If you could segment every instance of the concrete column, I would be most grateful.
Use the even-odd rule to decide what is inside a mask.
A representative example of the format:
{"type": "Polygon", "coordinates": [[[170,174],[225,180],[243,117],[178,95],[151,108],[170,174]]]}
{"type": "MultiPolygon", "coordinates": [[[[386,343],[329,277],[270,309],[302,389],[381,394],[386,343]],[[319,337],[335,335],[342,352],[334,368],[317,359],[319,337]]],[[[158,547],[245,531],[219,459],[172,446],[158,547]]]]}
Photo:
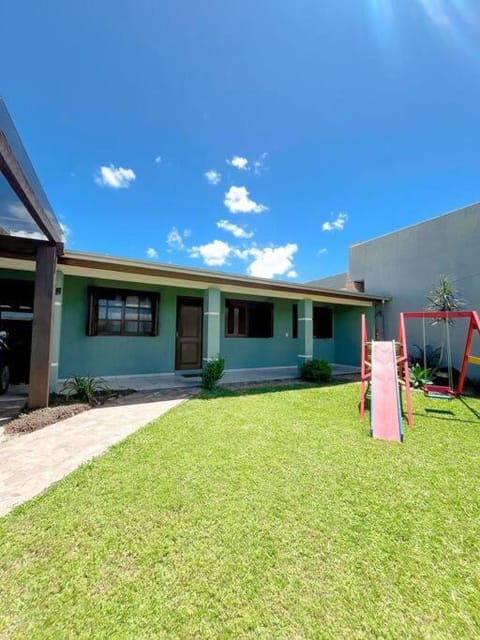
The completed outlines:
{"type": "Polygon", "coordinates": [[[56,276],[54,305],[53,318],[53,330],[50,359],[50,392],[58,392],[59,363],[60,359],[60,343],[62,316],[63,290],[64,280],[64,274],[58,270],[56,276]]]}
{"type": "Polygon", "coordinates": [[[37,247],[32,336],[28,405],[30,409],[40,408],[48,406],[50,369],[50,358],[53,330],[53,317],[57,255],[57,246],[41,245],[37,247]]]}
{"type": "Polygon", "coordinates": [[[298,367],[300,372],[302,365],[307,361],[312,360],[313,356],[313,304],[311,300],[304,299],[306,300],[299,300],[297,304],[298,312],[298,345],[299,349],[298,358],[298,367]]]}
{"type": "Polygon", "coordinates": [[[213,288],[208,288],[204,294],[204,298],[203,339],[203,364],[214,359],[220,354],[221,320],[221,295],[220,290],[213,288]]]}

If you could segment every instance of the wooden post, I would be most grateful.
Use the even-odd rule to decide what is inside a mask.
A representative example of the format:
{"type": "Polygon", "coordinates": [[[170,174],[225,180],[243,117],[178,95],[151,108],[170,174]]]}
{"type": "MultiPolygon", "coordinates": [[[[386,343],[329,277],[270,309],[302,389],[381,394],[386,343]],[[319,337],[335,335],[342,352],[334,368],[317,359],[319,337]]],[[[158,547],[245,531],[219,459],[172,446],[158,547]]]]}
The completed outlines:
{"type": "Polygon", "coordinates": [[[30,368],[28,408],[33,409],[48,406],[49,391],[50,361],[55,291],[55,280],[57,257],[57,246],[38,246],[37,250],[32,334],[32,342],[30,368]]]}

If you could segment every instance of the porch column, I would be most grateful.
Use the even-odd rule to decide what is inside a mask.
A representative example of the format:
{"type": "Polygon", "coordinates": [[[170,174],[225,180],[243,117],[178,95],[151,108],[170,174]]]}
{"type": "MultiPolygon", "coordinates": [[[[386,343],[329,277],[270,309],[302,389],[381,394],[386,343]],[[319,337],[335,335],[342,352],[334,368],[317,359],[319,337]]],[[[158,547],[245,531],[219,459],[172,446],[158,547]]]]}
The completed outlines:
{"type": "Polygon", "coordinates": [[[50,377],[50,384],[49,386],[50,392],[58,392],[59,363],[60,357],[60,341],[62,317],[63,290],[64,278],[64,274],[58,270],[56,276],[55,289],[53,327],[53,334],[51,348],[50,377]]]}
{"type": "Polygon", "coordinates": [[[313,304],[311,300],[304,299],[297,302],[298,316],[298,346],[299,350],[298,357],[298,368],[300,373],[302,365],[307,361],[312,360],[313,356],[313,304]]]}
{"type": "Polygon", "coordinates": [[[57,255],[57,246],[43,245],[37,247],[32,334],[28,405],[30,409],[40,408],[48,406],[50,370],[50,358],[53,328],[55,282],[57,255]]]}
{"type": "Polygon", "coordinates": [[[220,353],[220,342],[221,330],[220,326],[221,312],[221,295],[220,290],[213,288],[205,289],[204,298],[203,338],[203,364],[216,358],[220,353]]]}

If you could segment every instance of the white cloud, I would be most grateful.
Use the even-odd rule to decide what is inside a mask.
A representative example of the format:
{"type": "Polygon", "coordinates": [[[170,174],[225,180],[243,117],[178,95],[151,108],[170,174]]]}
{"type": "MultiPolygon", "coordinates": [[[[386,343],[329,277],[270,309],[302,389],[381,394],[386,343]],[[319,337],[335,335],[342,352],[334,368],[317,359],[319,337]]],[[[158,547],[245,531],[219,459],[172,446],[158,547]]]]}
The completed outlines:
{"type": "Polygon", "coordinates": [[[290,278],[294,278],[298,277],[298,275],[296,271],[292,269],[293,270],[288,271],[286,275],[290,278]]]}
{"type": "Polygon", "coordinates": [[[190,256],[194,258],[201,257],[206,265],[211,266],[223,266],[232,252],[232,249],[228,243],[219,240],[215,240],[207,244],[191,248],[189,252],[190,256]]]}
{"type": "Polygon", "coordinates": [[[158,257],[158,253],[156,249],[152,247],[148,248],[147,247],[146,253],[149,259],[157,259],[158,257]]]}
{"type": "Polygon", "coordinates": [[[131,183],[137,178],[133,170],[129,168],[117,167],[111,165],[109,166],[101,166],[98,173],[95,177],[95,183],[100,186],[116,189],[129,188],[131,183]]]}
{"type": "Polygon", "coordinates": [[[162,157],[160,156],[156,156],[154,159],[155,164],[161,164],[162,162],[162,157]]]}
{"type": "Polygon", "coordinates": [[[257,203],[249,198],[249,191],[243,186],[239,187],[235,186],[231,186],[229,190],[225,194],[224,204],[231,213],[261,213],[269,209],[265,206],[257,203]]]}
{"type": "Polygon", "coordinates": [[[214,169],[210,169],[204,173],[204,175],[208,183],[214,186],[219,184],[221,181],[221,174],[215,170],[214,169]]]}
{"type": "Polygon", "coordinates": [[[26,208],[23,204],[19,202],[9,203],[7,206],[7,211],[12,217],[20,219],[25,219],[30,220],[30,216],[26,208]]]}
{"type": "Polygon", "coordinates": [[[187,229],[189,228],[185,229],[184,229],[183,233],[183,237],[185,238],[189,238],[190,237],[192,233],[191,229],[187,229]]]}
{"type": "Polygon", "coordinates": [[[317,255],[322,255],[326,253],[327,253],[327,248],[323,247],[324,248],[321,248],[317,251],[317,255]]]}
{"type": "Polygon", "coordinates": [[[248,159],[244,157],[238,156],[234,156],[231,160],[226,159],[227,164],[231,165],[239,170],[247,170],[248,168],[248,159]]]}
{"type": "Polygon", "coordinates": [[[261,249],[254,247],[249,250],[250,255],[256,257],[247,269],[247,273],[252,276],[271,279],[276,275],[283,275],[293,271],[293,257],[298,249],[298,245],[294,243],[289,243],[283,246],[273,247],[268,247],[261,249]]]}
{"type": "Polygon", "coordinates": [[[171,248],[181,250],[185,248],[184,239],[182,235],[176,227],[172,227],[172,228],[168,234],[166,242],[171,248]]]}
{"type": "Polygon", "coordinates": [[[239,238],[248,239],[254,236],[253,232],[247,232],[244,228],[230,222],[226,220],[221,220],[216,223],[217,227],[233,234],[234,237],[239,238]]]}
{"type": "Polygon", "coordinates": [[[39,231],[30,231],[19,229],[21,230],[9,231],[9,235],[17,237],[20,237],[32,239],[45,240],[47,239],[43,233],[39,231]]]}
{"type": "Polygon", "coordinates": [[[328,221],[323,223],[322,227],[322,231],[332,231],[337,230],[342,231],[348,219],[348,215],[343,213],[339,213],[337,217],[332,221],[328,221]]]}
{"type": "Polygon", "coordinates": [[[258,159],[254,161],[253,165],[254,173],[257,175],[261,175],[265,170],[265,162],[268,155],[268,152],[263,152],[258,159]]]}
{"type": "Polygon", "coordinates": [[[61,235],[62,242],[65,244],[67,243],[71,235],[71,231],[69,227],[64,223],[60,221],[59,220],[59,225],[61,229],[62,234],[61,235]]]}

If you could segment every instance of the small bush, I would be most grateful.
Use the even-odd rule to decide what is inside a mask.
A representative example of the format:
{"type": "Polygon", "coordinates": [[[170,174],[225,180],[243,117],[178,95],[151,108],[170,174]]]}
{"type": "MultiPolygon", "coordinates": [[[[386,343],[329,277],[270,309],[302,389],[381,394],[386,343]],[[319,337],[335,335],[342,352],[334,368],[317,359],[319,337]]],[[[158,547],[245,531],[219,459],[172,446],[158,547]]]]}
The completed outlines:
{"type": "Polygon", "coordinates": [[[421,389],[425,386],[432,383],[431,376],[431,369],[424,369],[418,362],[414,366],[410,367],[410,386],[414,388],[421,389]]]}
{"type": "Polygon", "coordinates": [[[304,363],[301,370],[301,378],[306,381],[313,382],[327,382],[331,380],[332,376],[332,370],[330,365],[327,361],[319,359],[312,359],[312,360],[304,363]]]}
{"type": "Polygon", "coordinates": [[[217,358],[208,362],[205,366],[202,372],[202,388],[205,390],[211,391],[215,389],[219,380],[222,378],[224,372],[225,364],[225,360],[221,356],[217,356],[217,358]]]}
{"type": "Polygon", "coordinates": [[[100,395],[105,394],[110,391],[110,387],[103,379],[86,376],[76,376],[65,381],[59,393],[67,394],[66,395],[91,404],[97,404],[97,396],[100,395]]]}

